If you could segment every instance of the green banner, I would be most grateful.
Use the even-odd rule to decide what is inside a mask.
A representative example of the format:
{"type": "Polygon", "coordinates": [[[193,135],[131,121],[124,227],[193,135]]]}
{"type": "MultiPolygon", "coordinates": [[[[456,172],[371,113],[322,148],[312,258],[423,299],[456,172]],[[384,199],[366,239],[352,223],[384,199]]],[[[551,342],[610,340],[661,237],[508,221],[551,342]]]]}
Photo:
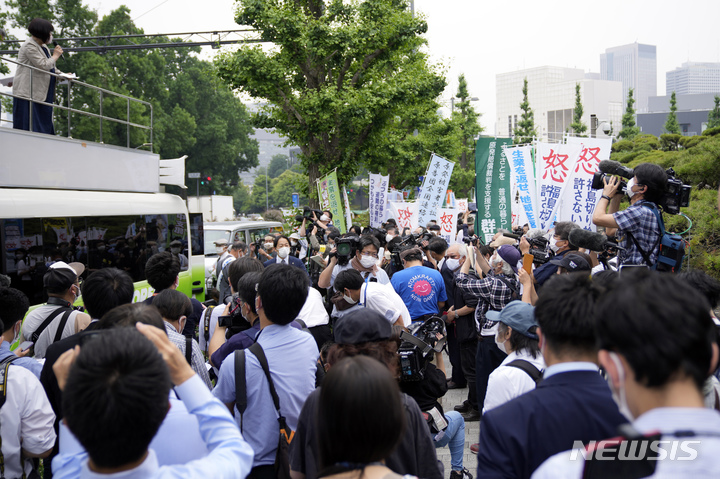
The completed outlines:
{"type": "Polygon", "coordinates": [[[333,172],[320,179],[318,183],[318,194],[320,205],[322,210],[329,210],[333,216],[333,225],[339,229],[342,234],[347,233],[343,211],[342,191],[340,189],[336,173],[334,170],[333,172]]]}
{"type": "Polygon", "coordinates": [[[490,242],[494,234],[501,228],[511,230],[512,215],[511,210],[511,168],[502,146],[512,144],[512,140],[508,138],[482,138],[477,139],[475,164],[476,172],[476,194],[477,214],[475,224],[475,232],[486,244],[490,242]]]}

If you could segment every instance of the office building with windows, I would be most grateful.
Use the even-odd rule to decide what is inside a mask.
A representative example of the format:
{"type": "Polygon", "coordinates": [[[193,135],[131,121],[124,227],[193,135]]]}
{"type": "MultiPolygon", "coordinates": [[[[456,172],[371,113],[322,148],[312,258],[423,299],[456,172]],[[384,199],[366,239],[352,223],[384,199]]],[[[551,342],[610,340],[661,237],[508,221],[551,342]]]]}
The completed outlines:
{"type": "Polygon", "coordinates": [[[629,88],[634,88],[635,108],[637,112],[648,112],[648,98],[657,95],[657,59],[656,46],[636,43],[606,49],[605,53],[600,55],[601,67],[601,76],[602,80],[618,81],[622,82],[623,98],[623,108],[626,101],[629,88]]]}
{"type": "Polygon", "coordinates": [[[708,93],[720,94],[720,63],[696,62],[684,62],[682,66],[666,73],[666,95],[671,95],[673,91],[678,95],[690,95],[708,93]]]}

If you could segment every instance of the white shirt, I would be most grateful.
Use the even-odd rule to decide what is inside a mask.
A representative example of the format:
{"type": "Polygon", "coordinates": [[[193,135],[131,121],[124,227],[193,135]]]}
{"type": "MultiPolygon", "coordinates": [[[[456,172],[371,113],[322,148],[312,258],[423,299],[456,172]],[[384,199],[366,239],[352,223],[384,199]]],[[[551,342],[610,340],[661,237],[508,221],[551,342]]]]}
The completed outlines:
{"type": "Polygon", "coordinates": [[[209,345],[209,341],[211,340],[218,322],[218,318],[223,314],[227,306],[225,303],[218,305],[211,311],[209,321],[209,338],[207,342],[205,341],[204,332],[204,322],[205,316],[203,312],[199,326],[199,341],[198,341],[201,351],[207,351],[209,345]]]}
{"type": "MultiPolygon", "coordinates": [[[[38,378],[31,372],[23,367],[11,365],[8,370],[6,381],[7,392],[6,401],[0,410],[0,435],[2,439],[2,451],[4,458],[4,476],[10,478],[21,477],[21,444],[26,451],[36,454],[44,453],[53,447],[56,436],[53,426],[55,419],[55,415],[38,378]]],[[[30,459],[26,459],[23,463],[25,473],[29,474],[32,469],[32,463],[30,459]]]]}
{"type": "MultiPolygon", "coordinates": [[[[343,266],[336,264],[332,272],[331,277],[330,284],[333,288],[336,277],[339,273],[347,269],[352,268],[351,259],[347,264],[343,266]]],[[[390,279],[385,271],[378,267],[376,273],[371,274],[371,277],[376,278],[378,283],[385,284],[390,284],[390,279]]],[[[364,279],[366,273],[360,272],[364,279]]]]}
{"type": "Polygon", "coordinates": [[[545,367],[545,363],[542,354],[538,353],[537,357],[533,358],[526,350],[519,350],[508,354],[499,367],[492,372],[489,377],[486,396],[483,409],[483,414],[492,409],[502,405],[511,400],[536,388],[536,383],[526,372],[513,366],[508,366],[509,363],[518,359],[526,360],[542,372],[545,367]]]}
{"type": "Polygon", "coordinates": [[[367,282],[361,285],[359,306],[364,306],[381,314],[392,324],[396,322],[398,317],[402,315],[404,327],[408,327],[411,323],[410,313],[402,299],[395,291],[391,285],[384,285],[380,283],[371,282],[367,282]]]}
{"type": "MultiPolygon", "coordinates": [[[[25,340],[31,340],[32,335],[48,316],[60,306],[53,304],[48,305],[46,304],[35,309],[27,315],[22,324],[22,335],[25,340]]],[[[53,342],[62,317],[66,313],[61,313],[55,317],[51,323],[43,330],[34,345],[34,355],[36,359],[40,359],[44,358],[47,349],[53,342]]],[[[72,311],[65,325],[60,339],[64,339],[76,333],[76,318],[80,311],[72,311]]]]}
{"type": "Polygon", "coordinates": [[[306,301],[296,319],[302,320],[308,328],[328,324],[329,322],[329,316],[323,302],[322,296],[318,290],[310,286],[308,290],[308,295],[306,301]]]}
{"type": "MultiPolygon", "coordinates": [[[[686,439],[687,443],[660,443],[660,447],[665,450],[665,459],[658,461],[655,473],[648,477],[659,479],[694,478],[720,478],[720,436],[720,414],[715,410],[704,408],[656,408],[645,413],[633,422],[633,427],[641,433],[645,434],[657,431],[668,433],[693,430],[697,436],[680,439],[670,436],[663,436],[663,440],[673,441],[686,439]],[[672,447],[677,447],[673,461],[672,447]],[[692,458],[693,450],[697,456],[692,458]]],[[[532,479],[541,479],[582,478],[585,463],[582,451],[575,450],[562,452],[547,459],[532,475],[532,479]]]]}

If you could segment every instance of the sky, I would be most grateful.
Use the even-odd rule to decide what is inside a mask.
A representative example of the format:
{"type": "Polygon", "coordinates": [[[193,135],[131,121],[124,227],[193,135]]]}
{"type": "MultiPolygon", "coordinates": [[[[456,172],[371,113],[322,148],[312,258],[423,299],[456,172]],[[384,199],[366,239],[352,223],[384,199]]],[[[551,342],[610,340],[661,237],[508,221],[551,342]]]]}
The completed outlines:
{"type": "MultiPolygon", "coordinates": [[[[607,48],[637,42],[657,46],[658,95],[665,95],[665,73],[688,61],[720,62],[720,37],[717,26],[720,7],[718,0],[688,0],[681,2],[666,0],[607,0],[590,2],[586,0],[502,0],[491,2],[483,0],[414,0],[416,14],[424,16],[428,23],[427,46],[432,62],[443,65],[449,85],[442,97],[447,108],[456,90],[458,74],[464,73],[468,82],[470,96],[479,98],[473,105],[482,115],[481,122],[488,133],[493,133],[495,112],[495,78],[497,74],[547,65],[577,68],[590,72],[600,72],[600,55],[607,48]]],[[[196,31],[229,30],[240,28],[234,21],[234,0],[92,0],[84,2],[103,16],[123,4],[129,6],[134,22],[148,33],[178,33],[196,31]]],[[[206,47],[202,55],[208,59],[217,52],[206,47]]]]}

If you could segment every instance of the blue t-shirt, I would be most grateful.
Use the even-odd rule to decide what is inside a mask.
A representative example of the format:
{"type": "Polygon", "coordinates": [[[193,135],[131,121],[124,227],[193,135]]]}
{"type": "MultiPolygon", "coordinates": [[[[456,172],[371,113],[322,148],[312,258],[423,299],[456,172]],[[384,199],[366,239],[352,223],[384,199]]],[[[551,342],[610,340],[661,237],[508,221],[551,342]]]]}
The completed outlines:
{"type": "Polygon", "coordinates": [[[444,280],[440,272],[434,269],[423,266],[414,266],[395,273],[392,278],[391,283],[395,291],[403,300],[413,320],[427,314],[438,314],[438,302],[446,301],[447,297],[444,280]]]}

